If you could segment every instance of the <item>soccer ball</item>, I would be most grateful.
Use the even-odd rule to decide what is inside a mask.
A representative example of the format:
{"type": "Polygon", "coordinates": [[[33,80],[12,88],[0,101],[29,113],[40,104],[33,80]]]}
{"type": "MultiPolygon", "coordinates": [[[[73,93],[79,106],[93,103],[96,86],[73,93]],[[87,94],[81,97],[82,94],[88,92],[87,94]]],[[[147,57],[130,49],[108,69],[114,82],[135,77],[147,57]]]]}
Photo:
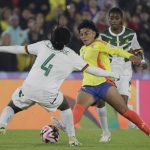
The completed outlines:
{"type": "Polygon", "coordinates": [[[48,125],[44,126],[41,130],[40,136],[42,141],[42,142],[47,143],[54,144],[58,142],[59,136],[59,132],[57,128],[55,126],[51,125],[48,125]]]}

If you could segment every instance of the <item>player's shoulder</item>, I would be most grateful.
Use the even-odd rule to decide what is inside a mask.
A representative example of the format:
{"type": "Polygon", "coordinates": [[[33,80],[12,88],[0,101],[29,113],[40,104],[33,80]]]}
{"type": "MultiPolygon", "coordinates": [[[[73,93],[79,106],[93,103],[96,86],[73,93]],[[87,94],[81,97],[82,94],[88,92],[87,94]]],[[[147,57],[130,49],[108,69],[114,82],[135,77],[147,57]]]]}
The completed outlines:
{"type": "MultiPolygon", "coordinates": [[[[48,40],[43,40],[41,41],[40,41],[33,43],[35,46],[42,46],[47,45],[51,45],[51,42],[48,40]]],[[[31,43],[30,45],[32,45],[31,43]]]]}
{"type": "Polygon", "coordinates": [[[112,39],[112,34],[110,33],[110,29],[109,28],[105,30],[99,34],[99,39],[106,39],[104,38],[108,39],[112,39]]]}
{"type": "Polygon", "coordinates": [[[77,53],[72,49],[66,46],[65,46],[62,52],[67,55],[77,55],[77,53]]]}
{"type": "Polygon", "coordinates": [[[95,41],[95,46],[99,47],[100,45],[103,46],[101,45],[105,46],[109,44],[101,39],[97,38],[95,41]]]}
{"type": "Polygon", "coordinates": [[[85,45],[83,45],[80,49],[80,55],[87,50],[87,46],[85,45]]]}
{"type": "Polygon", "coordinates": [[[133,29],[126,27],[125,28],[125,33],[128,34],[136,34],[136,33],[133,29]]]}
{"type": "Polygon", "coordinates": [[[52,47],[52,44],[50,40],[44,40],[42,41],[41,42],[41,43],[49,47],[52,47]]]}

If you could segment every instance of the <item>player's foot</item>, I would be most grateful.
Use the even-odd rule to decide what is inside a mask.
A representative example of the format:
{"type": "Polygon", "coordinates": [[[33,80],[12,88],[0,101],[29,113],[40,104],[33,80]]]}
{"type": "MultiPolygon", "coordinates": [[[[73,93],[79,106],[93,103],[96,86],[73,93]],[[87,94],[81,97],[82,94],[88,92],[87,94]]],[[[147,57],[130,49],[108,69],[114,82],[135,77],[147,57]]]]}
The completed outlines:
{"type": "Polygon", "coordinates": [[[64,131],[65,132],[66,132],[66,128],[63,122],[60,120],[54,117],[51,117],[52,124],[58,128],[64,131]]]}
{"type": "Polygon", "coordinates": [[[99,142],[102,143],[106,143],[110,141],[111,141],[111,133],[106,133],[108,134],[102,134],[100,139],[99,142]]]}
{"type": "Polygon", "coordinates": [[[0,134],[3,135],[7,132],[6,131],[5,127],[1,127],[0,130],[0,134]]]}
{"type": "Polygon", "coordinates": [[[77,140],[75,136],[71,136],[70,138],[69,136],[69,145],[72,146],[81,146],[83,144],[81,143],[77,140]]]}

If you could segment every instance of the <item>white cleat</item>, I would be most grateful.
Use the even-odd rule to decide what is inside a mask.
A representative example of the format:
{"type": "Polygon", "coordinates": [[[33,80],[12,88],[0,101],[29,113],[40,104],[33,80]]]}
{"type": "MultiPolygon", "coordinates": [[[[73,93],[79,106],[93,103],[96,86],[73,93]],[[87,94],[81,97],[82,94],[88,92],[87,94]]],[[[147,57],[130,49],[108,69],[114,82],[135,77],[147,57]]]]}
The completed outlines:
{"type": "Polygon", "coordinates": [[[51,117],[52,124],[63,131],[66,132],[66,128],[63,122],[60,120],[54,117],[51,117]]]}
{"type": "Polygon", "coordinates": [[[81,143],[77,140],[75,136],[71,136],[70,138],[69,136],[69,145],[72,146],[81,146],[83,144],[81,143]]]}
{"type": "Polygon", "coordinates": [[[1,127],[0,130],[0,135],[5,135],[6,131],[7,130],[3,127],[1,127]]]}
{"type": "Polygon", "coordinates": [[[102,135],[99,141],[101,143],[106,143],[111,141],[111,133],[107,134],[102,134],[102,135]]]}

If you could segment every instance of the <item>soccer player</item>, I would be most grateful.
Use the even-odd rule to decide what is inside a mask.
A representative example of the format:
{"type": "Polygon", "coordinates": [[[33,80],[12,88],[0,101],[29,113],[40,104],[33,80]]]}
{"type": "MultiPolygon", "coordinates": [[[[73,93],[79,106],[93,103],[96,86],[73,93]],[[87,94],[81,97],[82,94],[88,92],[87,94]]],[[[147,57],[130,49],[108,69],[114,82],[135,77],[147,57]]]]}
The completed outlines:
{"type": "Polygon", "coordinates": [[[24,46],[0,46],[0,52],[6,52],[16,54],[32,54],[37,56],[35,62],[32,67],[27,77],[23,83],[22,86],[16,89],[12,96],[12,99],[2,112],[0,116],[0,133],[4,135],[6,126],[16,113],[28,108],[36,103],[37,103],[41,106],[48,111],[56,111],[56,109],[61,110],[62,118],[65,123],[67,132],[69,139],[69,144],[76,146],[80,145],[80,142],[76,139],[75,134],[73,119],[72,112],[64,96],[59,90],[60,86],[69,74],[73,71],[78,70],[83,71],[99,76],[106,76],[111,77],[118,78],[118,75],[109,71],[105,71],[102,69],[90,66],[78,55],[69,48],[65,46],[70,40],[70,32],[67,28],[63,27],[57,27],[52,33],[51,38],[51,42],[50,40],[42,41],[32,44],[24,46]]]}
{"type": "MultiPolygon", "coordinates": [[[[137,36],[135,32],[131,29],[127,28],[124,26],[123,25],[123,14],[122,10],[116,7],[115,7],[111,9],[108,14],[108,19],[110,26],[108,29],[101,33],[100,34],[100,38],[104,41],[108,42],[110,45],[123,48],[124,51],[130,52],[136,54],[140,54],[142,58],[142,67],[146,66],[144,58],[143,50],[141,48],[137,40],[137,36]]],[[[128,60],[130,59],[125,59],[121,57],[115,56],[112,57],[111,67],[112,71],[116,72],[121,75],[120,80],[116,80],[115,82],[118,90],[124,100],[127,105],[128,101],[128,97],[129,98],[131,94],[130,85],[131,87],[132,69],[132,65],[131,61],[128,60]]],[[[103,133],[105,135],[104,139],[102,135],[101,141],[108,141],[109,133],[107,137],[108,130],[109,132],[107,121],[107,113],[104,101],[101,101],[98,106],[99,108],[98,110],[101,122],[103,133]]],[[[129,121],[129,125],[134,127],[134,124],[130,122],[129,121]]],[[[129,108],[133,110],[132,105],[128,105],[129,108]]]]}
{"type": "MultiPolygon", "coordinates": [[[[83,75],[83,84],[79,92],[77,97],[77,101],[73,109],[74,123],[78,123],[81,119],[83,115],[83,114],[88,107],[96,103],[99,103],[99,101],[105,101],[109,104],[124,117],[131,121],[139,127],[145,134],[150,135],[150,129],[148,125],[138,116],[138,114],[128,108],[125,102],[114,85],[111,79],[110,78],[102,77],[96,77],[87,73],[88,72],[84,72],[83,75]]],[[[78,28],[80,36],[81,39],[84,44],[84,45],[81,49],[81,55],[86,62],[88,62],[88,64],[96,66],[102,68],[106,70],[110,70],[110,64],[109,55],[116,55],[125,57],[126,59],[131,61],[135,63],[139,63],[138,58],[127,52],[118,48],[110,48],[107,44],[107,43],[98,39],[98,32],[93,22],[85,20],[80,24],[78,28]]]]}
{"type": "MultiPolygon", "coordinates": [[[[88,74],[90,73],[84,72],[83,75],[83,84],[81,89],[78,94],[77,98],[77,102],[74,107],[73,109],[74,123],[78,123],[81,119],[83,115],[83,114],[88,107],[94,104],[98,104],[101,101],[105,101],[118,111],[120,114],[134,123],[144,132],[148,135],[150,134],[150,129],[137,114],[133,111],[129,109],[123,99],[114,85],[113,81],[109,78],[103,77],[98,77],[88,74]]],[[[81,39],[84,44],[80,51],[82,57],[88,64],[93,65],[97,67],[102,68],[106,70],[110,70],[110,64],[109,55],[116,55],[124,57],[135,63],[139,63],[141,62],[139,58],[127,52],[120,48],[110,48],[107,43],[98,39],[99,34],[93,22],[91,21],[85,20],[80,24],[78,28],[80,36],[81,39]]],[[[56,120],[56,118],[55,117],[54,124],[56,125],[60,128],[64,130],[65,130],[65,127],[62,121],[56,120]]],[[[111,136],[108,129],[107,138],[105,134],[104,136],[103,134],[103,142],[110,140],[111,136]]]]}

